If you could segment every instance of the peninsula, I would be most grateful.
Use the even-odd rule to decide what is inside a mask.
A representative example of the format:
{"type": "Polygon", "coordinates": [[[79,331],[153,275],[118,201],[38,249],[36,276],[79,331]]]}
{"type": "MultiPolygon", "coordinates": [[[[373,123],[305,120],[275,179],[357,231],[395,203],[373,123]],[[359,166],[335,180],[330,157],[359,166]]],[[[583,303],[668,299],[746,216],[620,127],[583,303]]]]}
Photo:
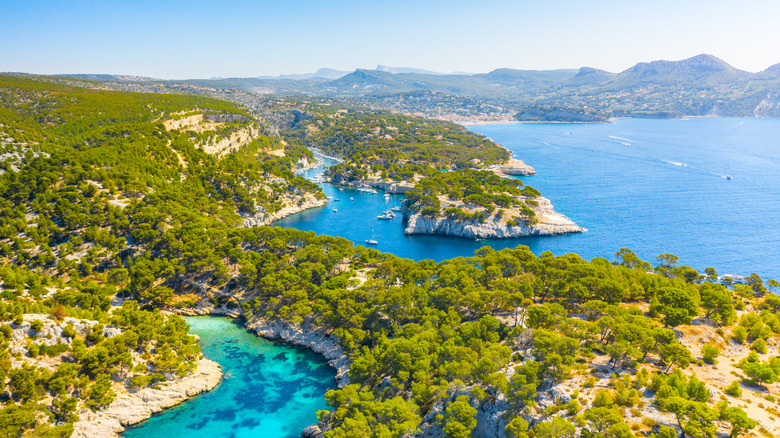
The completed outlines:
{"type": "Polygon", "coordinates": [[[403,193],[406,197],[403,208],[406,234],[438,234],[470,238],[505,238],[573,233],[585,231],[569,219],[553,210],[551,202],[534,189],[513,176],[527,176],[535,174],[534,169],[520,160],[511,157],[511,153],[491,140],[452,123],[355,109],[334,111],[327,108],[308,109],[314,116],[308,120],[303,131],[308,145],[342,157],[343,161],[327,169],[326,180],[335,185],[381,189],[389,193],[403,193]]]}

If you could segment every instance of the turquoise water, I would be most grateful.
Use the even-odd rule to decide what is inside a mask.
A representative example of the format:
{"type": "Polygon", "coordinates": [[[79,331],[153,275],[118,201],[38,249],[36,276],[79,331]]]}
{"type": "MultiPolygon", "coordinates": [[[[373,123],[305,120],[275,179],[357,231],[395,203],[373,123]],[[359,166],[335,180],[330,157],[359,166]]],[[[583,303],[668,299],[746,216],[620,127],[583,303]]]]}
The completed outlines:
{"type": "Polygon", "coordinates": [[[288,217],[273,224],[344,237],[361,245],[371,237],[378,241],[377,249],[408,258],[441,260],[470,254],[483,245],[499,248],[527,245],[537,254],[547,250],[560,255],[573,251],[588,259],[599,256],[612,260],[616,251],[622,247],[632,248],[640,257],[651,261],[662,252],[680,256],[681,262],[700,270],[711,265],[720,273],[747,274],[755,271],[764,277],[780,278],[780,119],[691,118],[683,120],[650,120],[626,119],[607,124],[535,124],[513,123],[475,126],[471,129],[494,139],[537,170],[537,175],[520,178],[551,199],[556,209],[587,229],[585,233],[560,236],[477,241],[443,236],[404,236],[400,217],[388,222],[376,221],[376,216],[389,206],[399,205],[403,197],[394,194],[388,202],[381,195],[323,185],[325,193],[334,197],[327,206],[288,217]]]}
{"type": "Polygon", "coordinates": [[[326,391],[335,388],[334,373],[321,356],[307,350],[259,338],[227,318],[205,317],[186,318],[191,327],[191,332],[201,336],[201,348],[206,357],[222,365],[224,375],[222,383],[214,390],[155,416],[124,433],[125,438],[168,437],[187,438],[224,437],[236,438],[247,437],[279,438],[298,437],[303,428],[316,422],[316,411],[327,408],[323,395],[326,391]]]}

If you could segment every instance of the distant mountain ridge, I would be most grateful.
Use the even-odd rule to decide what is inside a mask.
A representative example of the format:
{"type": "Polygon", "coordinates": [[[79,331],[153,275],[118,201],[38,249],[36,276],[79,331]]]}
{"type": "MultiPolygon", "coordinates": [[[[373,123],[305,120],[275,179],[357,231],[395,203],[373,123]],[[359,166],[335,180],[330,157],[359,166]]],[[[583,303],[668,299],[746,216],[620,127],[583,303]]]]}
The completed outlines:
{"type": "MultiPolygon", "coordinates": [[[[554,108],[556,117],[566,114],[580,115],[580,110],[587,110],[588,117],[603,118],[616,117],[679,117],[685,115],[711,115],[757,117],[780,117],[780,64],[776,64],[761,72],[752,73],[738,69],[713,55],[702,54],[676,61],[659,60],[639,63],[619,73],[588,67],[578,69],[528,70],[500,68],[487,73],[469,74],[447,74],[414,68],[378,65],[375,69],[357,69],[351,72],[323,68],[313,73],[272,77],[208,79],[163,82],[211,87],[218,89],[236,89],[267,94],[296,95],[300,94],[368,100],[374,105],[439,117],[444,96],[454,97],[447,103],[450,113],[480,114],[475,108],[493,105],[509,111],[541,117],[554,108]],[[423,98],[420,91],[436,93],[423,98]],[[461,110],[455,107],[460,104],[466,106],[461,110]]],[[[142,81],[148,78],[113,75],[68,75],[85,79],[111,81],[142,81]]]]}
{"type": "Polygon", "coordinates": [[[350,73],[350,71],[344,71],[327,68],[319,68],[315,73],[299,74],[291,74],[275,76],[260,76],[256,79],[281,79],[300,80],[316,78],[335,80],[350,73]]]}
{"type": "Polygon", "coordinates": [[[436,72],[417,68],[399,67],[384,66],[380,64],[374,69],[377,71],[381,71],[396,74],[402,74],[406,73],[419,74],[440,75],[444,75],[445,73],[436,72]]]}
{"type": "Polygon", "coordinates": [[[634,86],[643,84],[704,86],[709,87],[741,80],[748,80],[753,74],[735,68],[720,59],[710,55],[700,55],[680,61],[653,61],[649,63],[640,63],[616,75],[608,82],[622,86],[634,86]]]}

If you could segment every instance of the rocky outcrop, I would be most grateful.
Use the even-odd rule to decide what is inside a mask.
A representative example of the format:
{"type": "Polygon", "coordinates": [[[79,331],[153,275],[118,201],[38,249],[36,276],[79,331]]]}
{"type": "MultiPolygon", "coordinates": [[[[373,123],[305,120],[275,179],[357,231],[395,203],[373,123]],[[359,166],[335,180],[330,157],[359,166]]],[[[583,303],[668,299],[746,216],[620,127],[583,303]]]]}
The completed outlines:
{"type": "Polygon", "coordinates": [[[311,425],[307,427],[302,431],[301,436],[304,438],[319,438],[324,436],[324,434],[318,425],[314,424],[316,425],[311,425]]]}
{"type": "Polygon", "coordinates": [[[183,402],[192,397],[215,388],[221,380],[222,374],[220,365],[208,359],[200,359],[195,370],[183,378],[172,380],[160,385],[159,389],[151,388],[145,388],[132,392],[121,391],[116,398],[105,410],[95,413],[88,409],[83,409],[78,413],[79,419],[74,425],[73,437],[80,438],[101,438],[118,437],[118,433],[124,431],[124,426],[135,424],[149,418],[155,413],[183,402]]]}
{"type": "Polygon", "coordinates": [[[506,416],[509,406],[504,394],[498,393],[487,401],[480,403],[478,398],[471,396],[469,392],[472,387],[465,387],[453,392],[447,400],[436,401],[422,420],[415,437],[426,438],[443,438],[447,437],[442,428],[442,422],[437,420],[437,416],[444,416],[451,403],[461,396],[468,396],[470,405],[477,410],[476,418],[477,424],[471,435],[476,438],[505,438],[506,416]]]}
{"type": "Polygon", "coordinates": [[[359,188],[370,188],[382,190],[386,193],[397,194],[405,193],[414,189],[414,184],[410,182],[399,182],[370,180],[348,180],[338,177],[333,177],[328,180],[329,183],[334,185],[359,188]]]}
{"type": "Polygon", "coordinates": [[[498,166],[494,169],[501,173],[505,175],[522,176],[526,176],[533,175],[536,173],[533,167],[526,164],[521,160],[514,159],[510,159],[506,164],[498,166]]]}
{"type": "MultiPolygon", "coordinates": [[[[300,325],[296,325],[286,321],[256,317],[245,323],[246,329],[266,339],[278,339],[291,344],[310,349],[315,352],[322,355],[336,371],[335,378],[339,387],[349,384],[348,372],[351,362],[336,339],[327,331],[309,322],[300,325]]],[[[196,307],[184,308],[175,310],[177,314],[192,316],[220,315],[236,319],[241,318],[242,314],[240,310],[223,307],[215,307],[206,300],[202,300],[196,307]]]]}
{"type": "Polygon", "coordinates": [[[292,199],[281,209],[272,213],[268,213],[264,211],[259,211],[252,215],[244,215],[243,223],[243,227],[264,226],[290,215],[304,211],[309,209],[323,206],[327,204],[327,199],[318,199],[315,195],[307,193],[295,203],[292,199]]]}
{"type": "Polygon", "coordinates": [[[483,222],[475,220],[465,221],[440,216],[436,217],[424,216],[418,212],[414,212],[407,207],[405,202],[402,207],[403,218],[406,224],[404,233],[408,235],[413,234],[439,234],[474,239],[497,238],[512,238],[530,236],[538,236],[557,235],[581,232],[586,231],[565,216],[555,212],[549,199],[539,197],[534,199],[538,204],[534,209],[538,222],[532,226],[521,223],[515,226],[510,225],[505,221],[492,217],[483,222]]]}
{"type": "Polygon", "coordinates": [[[755,108],[753,114],[754,117],[777,117],[780,113],[780,94],[773,92],[768,92],[767,94],[755,108]]]}
{"type": "Polygon", "coordinates": [[[292,344],[307,348],[322,355],[328,360],[328,364],[336,370],[335,378],[339,388],[349,384],[349,378],[348,373],[351,362],[335,338],[326,331],[311,324],[295,325],[285,321],[277,320],[271,321],[264,318],[257,318],[246,323],[247,329],[256,333],[260,336],[270,339],[279,339],[292,344]]]}

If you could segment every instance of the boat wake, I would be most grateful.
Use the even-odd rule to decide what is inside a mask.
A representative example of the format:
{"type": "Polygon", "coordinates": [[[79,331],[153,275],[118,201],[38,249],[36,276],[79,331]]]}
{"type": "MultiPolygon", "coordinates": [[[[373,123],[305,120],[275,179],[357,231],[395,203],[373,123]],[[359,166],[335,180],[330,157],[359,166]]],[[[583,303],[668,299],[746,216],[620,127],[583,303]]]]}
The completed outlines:
{"type": "Polygon", "coordinates": [[[626,138],[615,136],[610,135],[609,138],[617,140],[623,145],[626,146],[631,146],[631,142],[632,140],[626,138]]]}

